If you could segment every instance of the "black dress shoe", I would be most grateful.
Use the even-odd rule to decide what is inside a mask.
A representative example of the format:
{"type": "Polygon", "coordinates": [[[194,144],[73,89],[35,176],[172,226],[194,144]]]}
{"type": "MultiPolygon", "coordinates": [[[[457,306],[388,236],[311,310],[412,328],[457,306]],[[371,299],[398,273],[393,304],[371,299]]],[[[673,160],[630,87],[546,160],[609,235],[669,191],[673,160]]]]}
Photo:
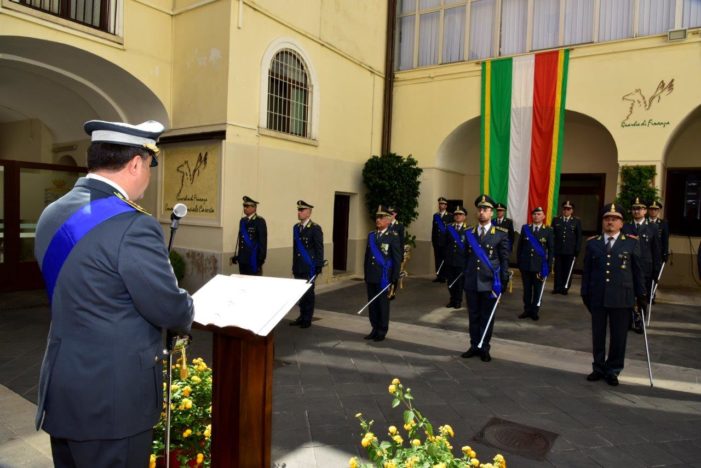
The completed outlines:
{"type": "Polygon", "coordinates": [[[377,332],[373,329],[370,334],[366,335],[364,338],[365,340],[369,340],[373,339],[377,336],[377,332]]]}
{"type": "Polygon", "coordinates": [[[613,374],[607,374],[604,378],[607,384],[611,386],[618,386],[619,382],[617,376],[613,374]]]}
{"type": "Polygon", "coordinates": [[[519,319],[523,319],[531,317],[530,313],[524,312],[518,316],[519,319]]]}
{"type": "Polygon", "coordinates": [[[384,340],[385,339],[385,335],[381,335],[377,334],[372,340],[376,342],[380,342],[384,340]]]}
{"type": "Polygon", "coordinates": [[[483,362],[489,362],[491,361],[491,357],[489,352],[488,351],[484,351],[481,355],[480,357],[483,362]]]}
{"type": "Polygon", "coordinates": [[[305,329],[311,327],[311,321],[305,321],[300,324],[300,328],[301,328],[305,329]]]}
{"type": "Polygon", "coordinates": [[[290,326],[300,326],[304,322],[302,318],[300,317],[296,318],[296,319],[289,323],[290,326]]]}
{"type": "Polygon", "coordinates": [[[454,304],[453,307],[455,309],[461,309],[462,307],[462,305],[460,304],[454,304]]]}
{"type": "Polygon", "coordinates": [[[600,380],[604,377],[603,374],[597,371],[593,371],[593,372],[589,374],[586,378],[587,381],[596,381],[600,380]]]}
{"type": "Polygon", "coordinates": [[[469,349],[461,354],[461,357],[464,358],[470,358],[474,356],[478,355],[478,351],[472,348],[469,349]]]}
{"type": "Polygon", "coordinates": [[[443,281],[441,278],[437,277],[431,282],[438,283],[444,282],[443,281]]]}
{"type": "Polygon", "coordinates": [[[558,294],[561,292],[558,290],[553,289],[551,292],[551,294],[558,294]]]}
{"type": "Polygon", "coordinates": [[[566,296],[567,294],[568,296],[568,290],[564,290],[560,292],[562,293],[561,294],[566,296]]]}
{"type": "Polygon", "coordinates": [[[539,320],[539,316],[537,315],[532,315],[531,318],[533,321],[537,321],[539,320]]]}
{"type": "Polygon", "coordinates": [[[452,308],[454,307],[454,303],[452,302],[450,302],[444,307],[448,308],[452,308]]]}

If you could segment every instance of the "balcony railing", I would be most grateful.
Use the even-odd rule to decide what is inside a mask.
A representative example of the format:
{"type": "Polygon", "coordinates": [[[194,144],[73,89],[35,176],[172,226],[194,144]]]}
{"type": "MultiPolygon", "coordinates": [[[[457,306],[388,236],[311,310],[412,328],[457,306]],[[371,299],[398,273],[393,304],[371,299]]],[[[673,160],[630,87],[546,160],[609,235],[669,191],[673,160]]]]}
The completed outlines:
{"type": "Polygon", "coordinates": [[[10,0],[13,2],[31,8],[111,34],[116,34],[117,24],[117,4],[118,0],[10,0]]]}

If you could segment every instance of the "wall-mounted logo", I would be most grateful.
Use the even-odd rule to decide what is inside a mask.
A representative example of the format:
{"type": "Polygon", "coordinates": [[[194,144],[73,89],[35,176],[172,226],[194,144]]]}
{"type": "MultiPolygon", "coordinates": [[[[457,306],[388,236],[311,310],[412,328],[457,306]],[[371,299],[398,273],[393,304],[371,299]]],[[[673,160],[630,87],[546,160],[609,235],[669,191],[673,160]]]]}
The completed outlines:
{"type": "Polygon", "coordinates": [[[621,127],[655,127],[659,126],[664,128],[670,124],[668,120],[652,118],[650,114],[657,103],[658,106],[664,97],[670,95],[674,90],[674,78],[668,82],[661,80],[654,91],[647,97],[643,91],[639,88],[622,96],[622,100],[626,102],[628,107],[627,115],[621,122],[621,127]]]}

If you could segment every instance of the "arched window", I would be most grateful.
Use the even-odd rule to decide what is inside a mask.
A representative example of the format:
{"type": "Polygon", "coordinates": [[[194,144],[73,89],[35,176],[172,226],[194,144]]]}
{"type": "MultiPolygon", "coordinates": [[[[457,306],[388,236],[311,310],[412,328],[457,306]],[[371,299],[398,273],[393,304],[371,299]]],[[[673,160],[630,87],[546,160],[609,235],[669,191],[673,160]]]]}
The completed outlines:
{"type": "Polygon", "coordinates": [[[311,84],[305,64],[301,57],[294,51],[290,49],[282,49],[273,56],[268,71],[267,117],[266,121],[268,129],[306,138],[310,137],[309,128],[310,130],[311,84]]]}

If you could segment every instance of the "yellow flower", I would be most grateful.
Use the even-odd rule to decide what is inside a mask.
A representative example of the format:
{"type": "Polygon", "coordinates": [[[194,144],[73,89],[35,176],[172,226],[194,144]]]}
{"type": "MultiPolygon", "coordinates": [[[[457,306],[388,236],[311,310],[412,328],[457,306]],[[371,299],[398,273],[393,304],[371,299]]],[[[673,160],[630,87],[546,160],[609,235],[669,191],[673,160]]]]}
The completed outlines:
{"type": "Polygon", "coordinates": [[[395,393],[397,389],[396,390],[396,385],[392,384],[393,385],[389,385],[388,390],[390,394],[394,394],[395,393]]]}
{"type": "Polygon", "coordinates": [[[182,392],[185,397],[189,397],[191,392],[191,387],[189,386],[185,386],[187,387],[184,387],[182,392]]]}
{"type": "Polygon", "coordinates": [[[469,457],[471,458],[475,458],[477,455],[475,451],[474,450],[470,450],[468,454],[469,457]]]}
{"type": "Polygon", "coordinates": [[[201,378],[199,376],[195,375],[194,375],[191,377],[191,381],[196,384],[201,382],[201,378]]]}
{"type": "Polygon", "coordinates": [[[399,435],[394,435],[392,438],[395,442],[396,443],[400,445],[403,443],[403,440],[401,436],[399,435]]]}
{"type": "Polygon", "coordinates": [[[192,433],[192,430],[190,429],[186,429],[182,434],[184,438],[188,438],[192,433]]]}
{"type": "Polygon", "coordinates": [[[193,405],[192,400],[191,400],[187,398],[183,398],[181,402],[181,409],[191,409],[193,405]]]}
{"type": "Polygon", "coordinates": [[[205,438],[209,438],[211,435],[211,424],[207,425],[205,430],[204,433],[205,438]]]}
{"type": "Polygon", "coordinates": [[[494,465],[490,463],[486,463],[488,464],[484,464],[480,465],[480,468],[494,468],[494,465]]]}
{"type": "Polygon", "coordinates": [[[454,437],[454,432],[451,426],[449,425],[444,425],[439,428],[441,434],[445,436],[448,435],[451,437],[454,437]]]}
{"type": "Polygon", "coordinates": [[[461,449],[464,454],[467,455],[472,450],[470,446],[463,446],[461,449]]]}
{"type": "Polygon", "coordinates": [[[412,420],[409,422],[404,424],[404,426],[403,426],[406,431],[410,431],[412,428],[416,426],[416,422],[413,420],[412,420]]]}
{"type": "Polygon", "coordinates": [[[398,385],[400,384],[400,380],[398,378],[394,378],[391,383],[394,385],[398,385]]]}
{"type": "Polygon", "coordinates": [[[439,463],[433,466],[433,468],[446,468],[446,467],[445,463],[441,463],[443,462],[439,463]]]}
{"type": "Polygon", "coordinates": [[[421,441],[418,439],[414,439],[411,441],[411,445],[415,447],[417,447],[421,445],[421,441]]]}
{"type": "Polygon", "coordinates": [[[480,464],[479,460],[475,458],[472,458],[471,462],[470,462],[474,467],[478,467],[480,464]]]}
{"type": "Polygon", "coordinates": [[[204,454],[202,453],[198,453],[196,457],[196,463],[199,465],[203,463],[204,459],[204,454]]]}
{"type": "Polygon", "coordinates": [[[371,443],[371,439],[365,438],[364,437],[361,441],[361,445],[363,448],[367,448],[370,444],[371,443]]]}
{"type": "Polygon", "coordinates": [[[357,418],[358,418],[362,417],[362,413],[358,413],[354,416],[357,418]]]}
{"type": "Polygon", "coordinates": [[[178,389],[179,391],[179,385],[177,384],[172,384],[171,387],[171,389],[173,393],[177,391],[178,389]]]}
{"type": "Polygon", "coordinates": [[[498,454],[494,457],[493,461],[499,463],[505,463],[505,460],[503,456],[504,455],[498,454]]]}
{"type": "Polygon", "coordinates": [[[152,454],[150,456],[149,464],[149,468],[155,468],[156,464],[156,455],[152,454]]]}
{"type": "Polygon", "coordinates": [[[386,461],[383,466],[385,468],[397,468],[396,464],[392,461],[386,461]]]}
{"type": "Polygon", "coordinates": [[[388,431],[390,435],[395,435],[397,432],[397,428],[393,425],[388,428],[388,431]]]}
{"type": "Polygon", "coordinates": [[[351,457],[348,464],[349,466],[349,468],[358,468],[358,461],[357,457],[351,457]]]}

